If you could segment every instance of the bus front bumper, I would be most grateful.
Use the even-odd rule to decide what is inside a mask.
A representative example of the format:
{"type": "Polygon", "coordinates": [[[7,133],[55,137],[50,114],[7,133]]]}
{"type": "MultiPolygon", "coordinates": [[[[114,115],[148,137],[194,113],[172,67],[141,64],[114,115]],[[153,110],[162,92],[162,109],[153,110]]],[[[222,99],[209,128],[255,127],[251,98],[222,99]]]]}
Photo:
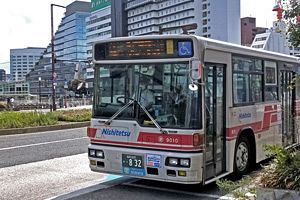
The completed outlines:
{"type": "Polygon", "coordinates": [[[88,156],[89,156],[91,170],[97,172],[101,172],[147,179],[171,182],[186,184],[197,184],[202,182],[202,166],[203,156],[202,152],[175,152],[143,149],[131,148],[127,148],[90,144],[88,156]]]}

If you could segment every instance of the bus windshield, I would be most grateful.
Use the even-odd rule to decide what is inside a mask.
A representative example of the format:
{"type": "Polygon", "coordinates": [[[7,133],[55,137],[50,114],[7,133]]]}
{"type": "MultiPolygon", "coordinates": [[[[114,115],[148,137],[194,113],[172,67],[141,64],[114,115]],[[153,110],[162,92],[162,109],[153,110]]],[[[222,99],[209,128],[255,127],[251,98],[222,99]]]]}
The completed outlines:
{"type": "Polygon", "coordinates": [[[186,63],[178,63],[132,64],[95,65],[95,88],[93,112],[93,117],[98,118],[109,118],[117,112],[126,104],[131,101],[134,102],[117,116],[116,119],[135,120],[142,126],[155,126],[149,118],[143,110],[140,105],[144,106],[149,113],[162,128],[178,128],[197,129],[202,128],[201,113],[201,102],[200,91],[192,91],[188,89],[189,81],[189,65],[187,61],[186,63]]]}

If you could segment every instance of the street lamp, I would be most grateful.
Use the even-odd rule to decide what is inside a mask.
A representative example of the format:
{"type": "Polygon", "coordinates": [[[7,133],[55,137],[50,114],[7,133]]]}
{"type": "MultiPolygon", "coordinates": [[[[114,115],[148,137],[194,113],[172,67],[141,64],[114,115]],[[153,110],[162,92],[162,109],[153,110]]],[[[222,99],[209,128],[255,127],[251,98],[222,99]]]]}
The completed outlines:
{"type": "Polygon", "coordinates": [[[52,107],[54,112],[56,110],[55,95],[55,90],[56,78],[55,67],[55,63],[54,46],[54,36],[53,19],[53,8],[54,6],[63,8],[67,8],[64,6],[63,6],[55,4],[51,4],[51,50],[52,58],[51,56],[52,68],[52,107]]]}
{"type": "Polygon", "coordinates": [[[41,77],[38,77],[39,85],[39,102],[41,105],[41,77]]]}

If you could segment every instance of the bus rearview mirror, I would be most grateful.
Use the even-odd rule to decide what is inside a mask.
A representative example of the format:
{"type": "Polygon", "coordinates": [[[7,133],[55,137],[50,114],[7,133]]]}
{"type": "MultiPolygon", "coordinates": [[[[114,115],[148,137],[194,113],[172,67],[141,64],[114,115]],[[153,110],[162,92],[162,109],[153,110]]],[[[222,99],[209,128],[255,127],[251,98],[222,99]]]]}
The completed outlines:
{"type": "Polygon", "coordinates": [[[201,61],[197,60],[193,60],[191,64],[191,67],[190,71],[192,80],[197,80],[201,79],[202,73],[202,65],[201,61]]]}

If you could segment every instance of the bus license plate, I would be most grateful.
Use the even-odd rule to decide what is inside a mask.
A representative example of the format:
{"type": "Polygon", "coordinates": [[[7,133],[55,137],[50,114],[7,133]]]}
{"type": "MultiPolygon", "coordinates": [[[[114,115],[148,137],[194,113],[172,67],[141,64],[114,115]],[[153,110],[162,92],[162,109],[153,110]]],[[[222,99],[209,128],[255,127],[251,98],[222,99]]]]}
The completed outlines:
{"type": "Polygon", "coordinates": [[[123,173],[130,175],[141,176],[145,176],[144,161],[143,156],[134,155],[122,154],[122,161],[123,173]]]}

